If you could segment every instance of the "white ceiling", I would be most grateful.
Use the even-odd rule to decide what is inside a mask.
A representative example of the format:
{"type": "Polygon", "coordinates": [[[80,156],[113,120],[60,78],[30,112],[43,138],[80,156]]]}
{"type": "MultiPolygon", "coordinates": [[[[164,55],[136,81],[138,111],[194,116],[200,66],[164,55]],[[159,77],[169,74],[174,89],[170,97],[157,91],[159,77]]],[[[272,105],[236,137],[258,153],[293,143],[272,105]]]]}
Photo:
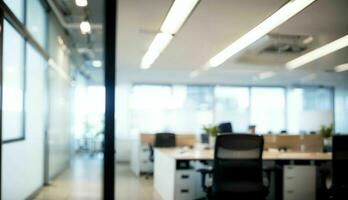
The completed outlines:
{"type": "MultiPolygon", "coordinates": [[[[294,71],[285,70],[284,63],[300,55],[301,54],[285,54],[270,55],[250,53],[254,45],[230,59],[218,68],[205,71],[195,78],[189,76],[192,71],[199,69],[214,55],[264,20],[282,6],[288,0],[201,0],[189,18],[168,46],[149,70],[140,70],[140,61],[158,31],[172,3],[172,0],[119,0],[117,54],[118,80],[136,82],[162,82],[236,84],[259,84],[263,85],[272,84],[280,85],[301,84],[348,85],[348,72],[338,73],[331,72],[336,65],[348,62],[348,47],[343,49],[308,64],[294,71]],[[265,71],[275,71],[277,76],[262,80],[256,80],[252,78],[265,71]]],[[[314,37],[314,41],[309,45],[307,51],[314,49],[338,38],[348,34],[348,0],[318,0],[303,11],[279,27],[272,31],[272,33],[294,35],[309,35],[314,37]]]]}
{"type": "MultiPolygon", "coordinates": [[[[142,57],[153,39],[172,4],[172,0],[119,0],[118,27],[118,52],[117,56],[119,81],[146,82],[173,82],[196,83],[222,83],[245,84],[270,84],[285,85],[294,83],[336,85],[347,85],[347,73],[328,73],[336,65],[348,62],[348,47],[316,61],[312,62],[297,70],[290,72],[284,69],[283,63],[300,55],[298,54],[266,54],[257,52],[254,48],[263,38],[239,54],[229,60],[220,67],[203,73],[193,79],[188,76],[194,70],[199,69],[215,54],[255,26],[282,6],[288,0],[202,0],[179,32],[150,70],[140,70],[139,65],[142,57]],[[278,75],[268,79],[256,81],[252,78],[265,71],[274,71],[278,75]]],[[[317,0],[314,4],[276,29],[271,33],[294,35],[310,35],[314,37],[314,41],[307,47],[309,51],[348,33],[347,15],[344,10],[348,7],[347,0],[317,0]]],[[[86,73],[90,74],[92,83],[103,84],[103,70],[91,67],[90,59],[103,59],[103,32],[95,30],[88,36],[82,35],[78,30],[68,30],[74,46],[78,49],[91,49],[87,54],[87,61],[84,67],[86,73]]],[[[68,22],[80,22],[87,14],[92,24],[103,24],[103,1],[97,0],[89,0],[89,5],[87,9],[78,8],[71,0],[56,0],[64,13],[68,22]]],[[[80,57],[86,57],[85,51],[80,57]]]]}

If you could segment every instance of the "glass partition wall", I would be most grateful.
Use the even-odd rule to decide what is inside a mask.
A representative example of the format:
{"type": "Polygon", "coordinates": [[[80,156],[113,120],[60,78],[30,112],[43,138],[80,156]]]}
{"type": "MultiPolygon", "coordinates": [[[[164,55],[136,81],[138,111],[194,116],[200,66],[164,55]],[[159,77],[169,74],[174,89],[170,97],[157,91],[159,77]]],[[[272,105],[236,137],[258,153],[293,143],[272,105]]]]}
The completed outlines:
{"type": "Polygon", "coordinates": [[[15,0],[0,1],[1,41],[1,128],[1,199],[102,199],[102,181],[104,137],[104,116],[105,104],[103,41],[103,17],[97,15],[103,12],[103,4],[99,1],[89,1],[91,7],[83,8],[76,5],[74,1],[67,1],[15,0]],[[89,34],[82,34],[79,25],[85,18],[95,24],[89,34]],[[71,22],[60,13],[64,9],[70,10],[74,15],[76,22],[71,22]],[[91,20],[88,15],[93,15],[91,20]]]}

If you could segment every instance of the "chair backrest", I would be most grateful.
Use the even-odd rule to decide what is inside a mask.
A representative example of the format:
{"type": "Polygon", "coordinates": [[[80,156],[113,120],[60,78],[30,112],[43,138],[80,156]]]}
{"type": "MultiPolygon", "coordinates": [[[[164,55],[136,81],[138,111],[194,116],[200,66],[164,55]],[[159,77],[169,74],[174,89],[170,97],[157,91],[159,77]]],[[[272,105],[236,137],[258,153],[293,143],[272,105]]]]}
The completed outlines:
{"type": "Polygon", "coordinates": [[[333,171],[332,184],[335,186],[348,188],[348,135],[334,135],[333,138],[332,149],[333,163],[333,171]]]}
{"type": "Polygon", "coordinates": [[[219,135],[216,140],[214,161],[213,184],[213,193],[220,193],[225,194],[232,193],[259,192],[263,189],[262,166],[262,156],[264,140],[262,136],[243,134],[229,134],[225,135],[219,135]]]}
{"type": "Polygon", "coordinates": [[[176,145],[176,137],[174,133],[156,133],[155,136],[154,147],[159,148],[171,147],[175,147],[176,145]]]}
{"type": "Polygon", "coordinates": [[[232,124],[233,123],[227,122],[223,123],[220,123],[218,126],[218,132],[221,133],[233,133],[233,129],[232,124]]]}
{"type": "Polygon", "coordinates": [[[199,141],[203,144],[208,144],[209,142],[209,135],[204,133],[205,134],[201,134],[200,137],[201,141],[199,141]]]}

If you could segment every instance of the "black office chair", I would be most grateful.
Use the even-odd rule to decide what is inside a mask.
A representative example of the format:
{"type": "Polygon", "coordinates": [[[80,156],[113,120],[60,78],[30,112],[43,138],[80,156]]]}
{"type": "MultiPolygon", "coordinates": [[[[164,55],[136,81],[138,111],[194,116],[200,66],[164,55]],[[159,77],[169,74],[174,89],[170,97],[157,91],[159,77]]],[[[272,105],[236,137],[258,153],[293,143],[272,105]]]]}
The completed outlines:
{"type": "MultiPolygon", "coordinates": [[[[176,147],[176,135],[173,133],[156,133],[155,136],[154,142],[153,144],[149,144],[149,153],[150,151],[149,158],[150,162],[154,162],[154,148],[165,148],[176,147]]],[[[147,175],[146,173],[146,178],[150,178],[148,177],[153,173],[148,173],[147,175]]]]}
{"type": "Polygon", "coordinates": [[[218,132],[221,133],[233,133],[233,129],[232,124],[233,123],[227,122],[223,123],[220,123],[218,126],[218,132]]]}
{"type": "Polygon", "coordinates": [[[333,138],[332,157],[333,155],[332,162],[332,185],[329,191],[329,197],[330,199],[339,200],[344,200],[348,199],[348,135],[334,135],[333,138]]]}
{"type": "Polygon", "coordinates": [[[197,171],[202,172],[202,185],[204,190],[207,194],[207,198],[216,200],[231,199],[244,199],[242,200],[251,199],[255,200],[264,199],[268,193],[268,189],[264,186],[263,181],[262,156],[264,140],[261,136],[242,134],[232,134],[230,135],[221,135],[217,136],[215,148],[214,162],[213,169],[211,170],[202,169],[197,171]],[[211,187],[207,187],[205,184],[205,179],[207,174],[212,174],[213,181],[211,187]]]}

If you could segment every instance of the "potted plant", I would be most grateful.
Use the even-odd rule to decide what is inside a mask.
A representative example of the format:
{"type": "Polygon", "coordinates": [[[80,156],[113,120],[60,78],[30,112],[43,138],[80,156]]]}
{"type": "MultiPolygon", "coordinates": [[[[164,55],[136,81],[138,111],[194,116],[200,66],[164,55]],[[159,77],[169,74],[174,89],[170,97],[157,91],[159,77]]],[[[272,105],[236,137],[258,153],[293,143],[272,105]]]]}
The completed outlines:
{"type": "Polygon", "coordinates": [[[216,140],[216,137],[218,133],[218,127],[213,125],[209,125],[211,126],[204,126],[203,129],[205,133],[209,136],[209,146],[212,148],[214,148],[216,140]]]}
{"type": "Polygon", "coordinates": [[[332,138],[333,130],[334,128],[332,124],[328,126],[326,126],[322,125],[319,132],[322,137],[324,142],[324,146],[329,147],[327,146],[332,146],[332,138]]]}

